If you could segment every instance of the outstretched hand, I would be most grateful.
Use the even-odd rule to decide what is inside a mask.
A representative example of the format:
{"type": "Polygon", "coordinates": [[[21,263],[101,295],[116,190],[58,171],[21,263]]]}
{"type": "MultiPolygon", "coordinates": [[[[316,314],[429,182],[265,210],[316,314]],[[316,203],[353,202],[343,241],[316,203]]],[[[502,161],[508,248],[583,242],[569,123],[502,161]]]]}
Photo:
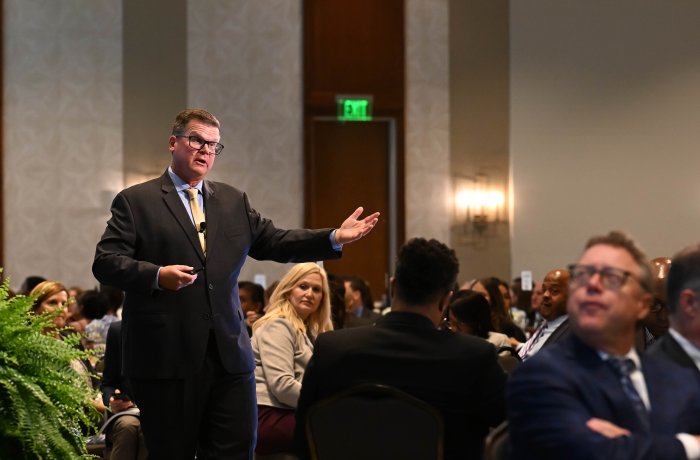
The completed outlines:
{"type": "Polygon", "coordinates": [[[342,224],[336,231],[335,236],[336,242],[340,244],[346,244],[357,240],[368,234],[374,227],[377,224],[380,213],[376,212],[362,219],[358,219],[364,210],[363,207],[358,207],[342,224]]]}

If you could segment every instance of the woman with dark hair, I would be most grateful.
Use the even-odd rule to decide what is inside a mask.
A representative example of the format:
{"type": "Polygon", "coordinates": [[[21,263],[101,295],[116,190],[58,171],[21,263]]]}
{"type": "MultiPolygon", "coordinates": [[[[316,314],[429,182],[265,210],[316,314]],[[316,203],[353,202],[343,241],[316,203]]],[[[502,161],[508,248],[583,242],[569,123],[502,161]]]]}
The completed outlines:
{"type": "Polygon", "coordinates": [[[250,336],[252,336],[252,325],[260,318],[264,315],[265,299],[265,291],[262,285],[249,281],[239,281],[238,283],[240,306],[245,318],[246,327],[250,336]]]}
{"type": "Polygon", "coordinates": [[[514,323],[510,317],[510,313],[506,308],[505,302],[499,288],[500,280],[494,277],[488,277],[475,280],[471,285],[471,289],[483,295],[489,303],[491,308],[491,317],[495,331],[500,332],[521,342],[527,339],[524,332],[514,323]]]}
{"type": "Polygon", "coordinates": [[[451,331],[478,336],[492,343],[497,349],[510,346],[510,340],[508,336],[499,332],[495,332],[490,313],[491,308],[489,303],[483,295],[473,290],[461,290],[458,294],[456,299],[448,307],[445,317],[446,321],[446,325],[451,331]]]}

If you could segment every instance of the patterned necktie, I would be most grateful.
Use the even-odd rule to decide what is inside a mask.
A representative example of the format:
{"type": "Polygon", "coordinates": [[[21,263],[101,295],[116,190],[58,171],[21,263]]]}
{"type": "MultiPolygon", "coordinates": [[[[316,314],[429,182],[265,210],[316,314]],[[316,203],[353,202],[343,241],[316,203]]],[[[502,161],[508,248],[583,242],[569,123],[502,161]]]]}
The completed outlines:
{"type": "Polygon", "coordinates": [[[535,345],[541,338],[545,330],[547,329],[548,325],[547,321],[544,321],[536,330],[534,334],[531,339],[526,342],[522,349],[518,353],[521,359],[525,360],[532,349],[535,345]]]}
{"type": "Polygon", "coordinates": [[[611,356],[607,361],[619,377],[623,391],[632,404],[635,412],[646,430],[649,430],[649,415],[645,405],[634,386],[629,375],[636,370],[636,364],[632,359],[624,357],[615,357],[611,356]]]}
{"type": "Polygon", "coordinates": [[[189,200],[193,218],[203,252],[204,252],[206,256],[206,244],[205,235],[206,229],[202,229],[202,224],[205,220],[204,215],[198,201],[198,190],[195,188],[188,188],[186,190],[189,196],[189,200]]]}

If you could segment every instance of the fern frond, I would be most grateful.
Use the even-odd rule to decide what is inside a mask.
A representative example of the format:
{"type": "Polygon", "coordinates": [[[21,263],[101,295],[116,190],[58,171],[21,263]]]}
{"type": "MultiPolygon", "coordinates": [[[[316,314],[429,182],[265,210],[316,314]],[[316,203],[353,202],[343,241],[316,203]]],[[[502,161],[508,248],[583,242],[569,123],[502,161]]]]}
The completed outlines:
{"type": "Polygon", "coordinates": [[[86,378],[71,367],[71,363],[86,358],[86,354],[75,348],[76,339],[62,340],[43,333],[53,326],[51,316],[33,316],[28,313],[34,301],[32,297],[18,296],[7,299],[9,288],[6,280],[0,287],[0,458],[76,459],[86,457],[85,438],[82,431],[84,427],[94,428],[96,420],[91,400],[92,390],[86,378]]]}

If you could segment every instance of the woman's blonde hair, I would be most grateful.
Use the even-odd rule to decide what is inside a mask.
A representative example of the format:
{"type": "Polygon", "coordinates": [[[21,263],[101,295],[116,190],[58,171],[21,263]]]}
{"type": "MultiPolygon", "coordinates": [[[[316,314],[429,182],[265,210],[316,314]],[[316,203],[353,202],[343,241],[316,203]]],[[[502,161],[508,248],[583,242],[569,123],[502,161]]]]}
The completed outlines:
{"type": "Polygon", "coordinates": [[[37,313],[43,302],[44,302],[57,293],[64,291],[68,294],[68,290],[62,283],[55,281],[43,281],[33,288],[29,294],[30,296],[33,295],[38,294],[32,306],[31,312],[37,313]]]}
{"type": "Polygon", "coordinates": [[[253,324],[253,332],[267,322],[276,318],[284,318],[291,322],[297,331],[303,334],[310,332],[314,338],[323,332],[332,330],[330,298],[329,286],[325,270],[315,262],[296,264],[279,282],[270,299],[270,304],[265,314],[253,324]],[[304,321],[298,314],[289,299],[292,291],[301,279],[312,274],[320,275],[322,282],[322,297],[319,307],[304,321]]]}

